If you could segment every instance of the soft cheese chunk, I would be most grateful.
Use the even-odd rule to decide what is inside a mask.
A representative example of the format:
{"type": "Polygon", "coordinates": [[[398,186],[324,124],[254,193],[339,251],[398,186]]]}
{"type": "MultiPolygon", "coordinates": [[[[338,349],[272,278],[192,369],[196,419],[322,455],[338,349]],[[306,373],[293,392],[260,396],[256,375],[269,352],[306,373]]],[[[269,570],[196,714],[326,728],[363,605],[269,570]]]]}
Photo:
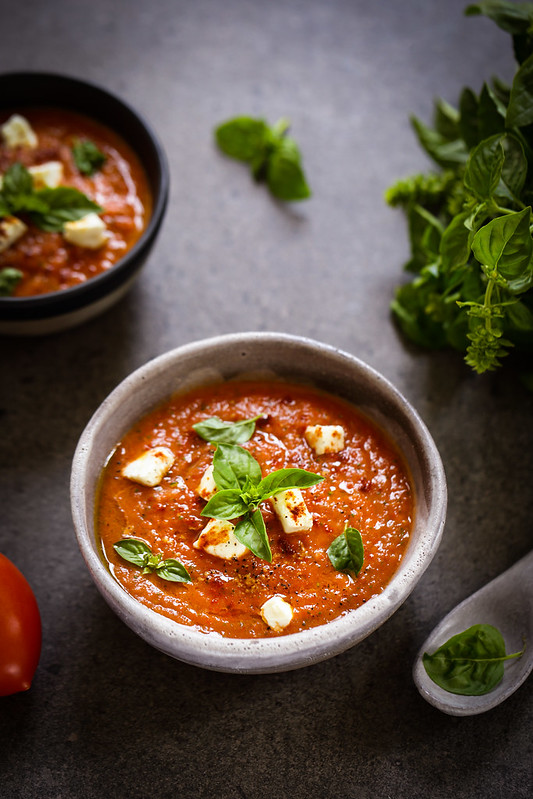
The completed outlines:
{"type": "Polygon", "coordinates": [[[8,216],[0,219],[0,252],[4,251],[22,236],[26,232],[27,228],[24,222],[17,218],[12,216],[8,216]]]}
{"type": "Polygon", "coordinates": [[[72,244],[90,249],[98,249],[105,244],[109,236],[106,226],[102,219],[96,213],[92,212],[75,221],[66,222],[63,228],[63,234],[65,239],[72,244]]]}
{"type": "Polygon", "coordinates": [[[122,475],[128,479],[146,486],[153,487],[159,484],[174,463],[174,456],[170,449],[163,447],[155,447],[145,452],[140,456],[126,465],[122,470],[122,475]]]}
{"type": "Polygon", "coordinates": [[[38,165],[29,167],[28,170],[32,176],[35,189],[45,188],[43,187],[54,188],[59,186],[63,177],[63,164],[58,161],[51,161],[38,165]]]}
{"type": "Polygon", "coordinates": [[[213,475],[213,465],[210,465],[206,470],[203,475],[198,486],[197,491],[198,495],[205,500],[209,500],[217,491],[217,487],[213,475]]]}
{"type": "Polygon", "coordinates": [[[261,607],[260,612],[263,620],[268,627],[277,632],[281,631],[291,622],[293,615],[293,610],[290,604],[280,596],[276,595],[267,600],[261,607]]]}
{"type": "Polygon", "coordinates": [[[279,518],[285,533],[301,533],[311,530],[313,523],[313,516],[308,510],[300,490],[296,488],[283,491],[271,498],[271,502],[279,518]]]}
{"type": "Polygon", "coordinates": [[[22,147],[33,148],[37,147],[38,142],[37,137],[30,125],[27,119],[20,115],[14,114],[1,126],[0,130],[5,143],[10,148],[22,147]]]}
{"type": "Polygon", "coordinates": [[[312,425],[306,427],[305,436],[306,440],[318,455],[336,453],[344,449],[345,444],[344,439],[345,435],[343,426],[337,425],[312,425]]]}
{"type": "Polygon", "coordinates": [[[244,545],[237,540],[233,532],[234,526],[231,522],[224,520],[211,519],[201,533],[199,537],[192,545],[197,549],[201,549],[214,556],[227,559],[242,557],[248,550],[244,545]]]}

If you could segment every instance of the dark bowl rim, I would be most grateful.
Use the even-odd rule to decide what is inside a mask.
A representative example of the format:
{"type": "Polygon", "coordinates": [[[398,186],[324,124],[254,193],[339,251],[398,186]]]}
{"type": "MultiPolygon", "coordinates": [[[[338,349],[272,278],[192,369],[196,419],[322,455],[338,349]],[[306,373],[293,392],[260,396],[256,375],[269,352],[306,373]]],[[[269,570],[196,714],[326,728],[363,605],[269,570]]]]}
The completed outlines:
{"type": "MultiPolygon", "coordinates": [[[[0,73],[0,82],[6,80],[23,80],[44,79],[66,84],[83,86],[98,94],[104,95],[129,115],[135,118],[143,129],[152,147],[158,169],[159,187],[157,194],[154,194],[152,213],[147,226],[138,240],[128,252],[108,270],[76,286],[40,295],[25,297],[0,297],[0,319],[25,320],[46,317],[69,312],[95,301],[124,283],[138,268],[135,262],[144,249],[152,244],[163,219],[167,207],[170,183],[170,171],[167,157],[159,138],[144,116],[126,101],[110,90],[94,82],[61,73],[42,71],[15,71],[0,73]]],[[[89,109],[87,115],[99,119],[89,109]]],[[[41,105],[49,105],[45,100],[41,105]]]]}

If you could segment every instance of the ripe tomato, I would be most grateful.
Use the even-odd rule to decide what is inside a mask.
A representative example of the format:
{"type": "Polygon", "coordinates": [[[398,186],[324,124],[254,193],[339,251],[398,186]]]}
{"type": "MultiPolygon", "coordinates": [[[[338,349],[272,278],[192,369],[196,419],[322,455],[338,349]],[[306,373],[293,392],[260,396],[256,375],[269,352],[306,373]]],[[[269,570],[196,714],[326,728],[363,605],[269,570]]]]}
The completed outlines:
{"type": "Polygon", "coordinates": [[[23,575],[4,555],[0,554],[0,696],[5,696],[29,689],[39,660],[41,648],[41,620],[37,602],[30,586],[23,575]]]}

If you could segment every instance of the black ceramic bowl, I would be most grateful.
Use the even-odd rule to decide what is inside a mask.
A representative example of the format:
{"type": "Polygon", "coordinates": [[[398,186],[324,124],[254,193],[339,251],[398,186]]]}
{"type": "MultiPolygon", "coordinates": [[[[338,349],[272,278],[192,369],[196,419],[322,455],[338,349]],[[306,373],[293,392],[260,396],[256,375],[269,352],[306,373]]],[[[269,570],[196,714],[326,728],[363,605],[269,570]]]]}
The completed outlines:
{"type": "Polygon", "coordinates": [[[75,287],[32,297],[0,297],[0,334],[29,335],[48,333],[68,328],[81,323],[104,311],[121,298],[131,286],[148,255],[156,238],[166,209],[169,185],[169,172],[166,157],[155,133],[141,115],[124,102],[104,89],[79,79],[56,74],[29,73],[8,73],[0,75],[0,110],[28,106],[45,106],[61,108],[82,113],[103,123],[122,136],[137,154],[146,172],[153,199],[152,215],[143,234],[130,251],[110,269],[75,287]]]}

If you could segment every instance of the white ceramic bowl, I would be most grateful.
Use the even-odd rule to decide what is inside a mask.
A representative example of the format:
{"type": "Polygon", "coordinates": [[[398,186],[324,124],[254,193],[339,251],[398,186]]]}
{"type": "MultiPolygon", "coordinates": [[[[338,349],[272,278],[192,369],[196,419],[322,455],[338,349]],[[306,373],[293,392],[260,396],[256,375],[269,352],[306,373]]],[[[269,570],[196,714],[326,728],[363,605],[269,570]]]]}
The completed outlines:
{"type": "Polygon", "coordinates": [[[243,333],[214,338],[186,345],[155,358],[126,378],[101,405],[83,432],[74,456],[71,483],[72,512],[78,543],[93,580],[108,604],[128,626],[154,647],[179,660],[213,670],[242,673],[262,673],[291,670],[325,660],[355,645],[383,624],[408,597],[434,556],[439,544],[445,520],[447,494],[445,476],[440,456],[424,423],[406,399],[380,374],[353,356],[309,339],[274,333],[243,333]],[[312,381],[316,386],[350,401],[388,433],[402,451],[411,473],[415,498],[414,527],[406,553],[396,573],[383,592],[357,609],[322,626],[280,637],[264,639],[228,639],[215,634],[206,634],[177,623],[146,608],[130,596],[111,575],[102,558],[95,537],[94,506],[98,481],[107,457],[121,438],[139,418],[172,394],[203,384],[259,371],[295,381],[312,381]]]}

